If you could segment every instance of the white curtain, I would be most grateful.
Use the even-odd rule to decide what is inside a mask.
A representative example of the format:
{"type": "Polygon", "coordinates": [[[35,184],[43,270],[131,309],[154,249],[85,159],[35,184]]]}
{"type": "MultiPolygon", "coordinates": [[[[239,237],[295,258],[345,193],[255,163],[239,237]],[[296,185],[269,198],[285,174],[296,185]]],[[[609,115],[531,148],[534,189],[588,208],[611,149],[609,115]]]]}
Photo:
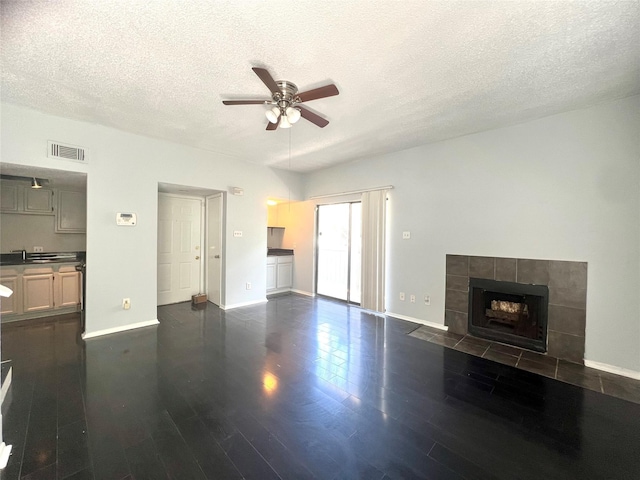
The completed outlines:
{"type": "Polygon", "coordinates": [[[362,289],[361,308],[384,313],[385,309],[384,299],[385,295],[385,240],[386,202],[387,190],[368,191],[362,194],[362,276],[361,285],[362,289]]]}

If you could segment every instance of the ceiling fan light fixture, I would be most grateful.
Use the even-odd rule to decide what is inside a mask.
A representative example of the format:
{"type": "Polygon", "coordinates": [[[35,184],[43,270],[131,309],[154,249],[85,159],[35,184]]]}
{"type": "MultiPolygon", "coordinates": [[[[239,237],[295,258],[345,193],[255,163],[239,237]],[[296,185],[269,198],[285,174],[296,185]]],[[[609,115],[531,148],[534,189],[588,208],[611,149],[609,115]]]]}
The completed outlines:
{"type": "Polygon", "coordinates": [[[288,115],[283,115],[281,116],[280,125],[278,125],[282,128],[291,128],[292,125],[287,116],[288,115]]]}
{"type": "Polygon", "coordinates": [[[288,107],[286,110],[286,115],[290,124],[294,124],[300,119],[301,115],[301,114],[300,110],[293,107],[288,107]]]}
{"type": "Polygon", "coordinates": [[[277,123],[281,113],[279,107],[276,106],[266,111],[265,114],[270,123],[277,123]]]}

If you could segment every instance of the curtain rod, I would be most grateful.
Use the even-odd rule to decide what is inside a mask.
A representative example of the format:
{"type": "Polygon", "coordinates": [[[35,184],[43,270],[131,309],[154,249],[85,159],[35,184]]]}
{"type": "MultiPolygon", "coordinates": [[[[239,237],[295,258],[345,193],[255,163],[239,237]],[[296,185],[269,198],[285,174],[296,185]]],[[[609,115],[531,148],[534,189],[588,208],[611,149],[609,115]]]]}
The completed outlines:
{"type": "Polygon", "coordinates": [[[357,190],[338,193],[329,194],[312,196],[308,198],[309,200],[316,199],[332,197],[347,195],[362,193],[375,191],[386,190],[390,190],[394,188],[391,184],[386,186],[376,187],[367,189],[357,190]]]}

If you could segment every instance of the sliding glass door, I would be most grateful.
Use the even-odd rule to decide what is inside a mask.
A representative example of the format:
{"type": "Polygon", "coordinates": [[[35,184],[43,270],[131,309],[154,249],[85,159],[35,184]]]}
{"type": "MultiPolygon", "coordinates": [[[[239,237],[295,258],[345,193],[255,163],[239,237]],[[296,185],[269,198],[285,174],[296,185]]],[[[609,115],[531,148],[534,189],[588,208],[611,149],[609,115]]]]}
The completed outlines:
{"type": "Polygon", "coordinates": [[[361,229],[362,219],[361,202],[318,206],[317,255],[317,294],[359,304],[361,297],[361,229]]]}

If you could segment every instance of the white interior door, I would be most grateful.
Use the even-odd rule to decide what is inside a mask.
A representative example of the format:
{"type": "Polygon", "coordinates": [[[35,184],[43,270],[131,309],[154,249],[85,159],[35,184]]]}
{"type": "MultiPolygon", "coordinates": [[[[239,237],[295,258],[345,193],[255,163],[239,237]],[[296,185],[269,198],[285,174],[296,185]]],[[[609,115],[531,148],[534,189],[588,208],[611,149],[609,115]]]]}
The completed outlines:
{"type": "Polygon", "coordinates": [[[208,300],[219,306],[221,302],[221,285],[222,263],[223,258],[222,253],[222,194],[206,197],[207,225],[207,292],[208,300]]]}
{"type": "Polygon", "coordinates": [[[201,239],[201,222],[202,200],[198,199],[159,194],[158,211],[158,305],[162,305],[190,300],[192,295],[200,293],[201,257],[200,243],[201,239]]]}

